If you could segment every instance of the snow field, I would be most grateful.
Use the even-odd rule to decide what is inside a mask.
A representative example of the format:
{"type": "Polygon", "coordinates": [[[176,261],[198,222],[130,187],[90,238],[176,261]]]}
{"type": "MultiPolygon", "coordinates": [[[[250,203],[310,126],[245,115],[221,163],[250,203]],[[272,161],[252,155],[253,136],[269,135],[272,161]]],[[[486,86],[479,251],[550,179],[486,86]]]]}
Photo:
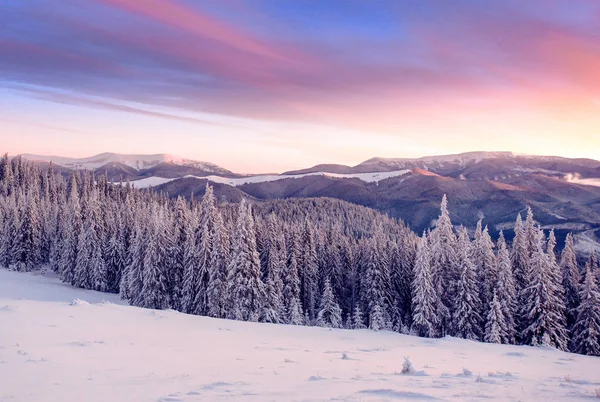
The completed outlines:
{"type": "Polygon", "coordinates": [[[561,352],[552,349],[485,344],[452,338],[428,339],[368,330],[331,330],[323,328],[262,324],[223,320],[127,306],[115,295],[77,289],[64,285],[49,272],[46,276],[0,270],[0,401],[211,401],[215,400],[270,401],[310,401],[333,400],[361,401],[405,400],[424,401],[443,400],[466,401],[476,400],[539,401],[593,400],[600,387],[600,359],[561,352]],[[416,371],[411,375],[401,374],[405,356],[409,358],[416,371]]]}

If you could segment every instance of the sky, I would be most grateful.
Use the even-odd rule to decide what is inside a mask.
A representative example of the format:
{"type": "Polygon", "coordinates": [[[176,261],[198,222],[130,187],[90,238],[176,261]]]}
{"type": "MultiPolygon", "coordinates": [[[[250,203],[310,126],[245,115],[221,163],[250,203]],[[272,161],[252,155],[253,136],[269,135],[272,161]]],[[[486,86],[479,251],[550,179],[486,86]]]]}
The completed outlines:
{"type": "Polygon", "coordinates": [[[413,157],[484,150],[600,159],[600,0],[376,0],[60,0],[2,0],[0,6],[0,151],[11,154],[30,153],[82,157],[104,152],[137,153],[165,153],[211,162],[237,172],[278,172],[323,163],[357,164],[372,157],[413,157]]]}

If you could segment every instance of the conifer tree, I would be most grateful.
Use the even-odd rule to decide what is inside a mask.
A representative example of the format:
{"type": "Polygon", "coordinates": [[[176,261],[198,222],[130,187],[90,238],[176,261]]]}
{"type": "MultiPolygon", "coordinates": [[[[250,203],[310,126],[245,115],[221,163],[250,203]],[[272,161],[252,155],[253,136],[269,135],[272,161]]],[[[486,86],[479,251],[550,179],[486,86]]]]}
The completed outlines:
{"type": "Polygon", "coordinates": [[[229,291],[230,302],[228,312],[228,317],[235,320],[252,321],[258,321],[262,313],[266,297],[263,283],[261,279],[260,260],[256,245],[256,238],[254,222],[250,207],[244,199],[240,204],[235,234],[233,240],[233,250],[230,264],[228,281],[230,286],[229,291]]]}
{"type": "Polygon", "coordinates": [[[326,278],[321,299],[320,308],[317,319],[317,325],[323,327],[338,328],[342,328],[342,312],[333,294],[330,281],[326,278]]]}
{"type": "Polygon", "coordinates": [[[208,290],[211,276],[216,277],[217,273],[212,270],[218,268],[211,265],[216,240],[215,225],[216,227],[217,213],[214,195],[212,187],[207,182],[205,193],[200,204],[200,218],[199,225],[200,237],[197,243],[198,262],[196,282],[196,291],[193,314],[206,315],[209,309],[208,290]]]}
{"type": "Polygon", "coordinates": [[[366,327],[364,323],[363,316],[362,312],[359,305],[356,305],[353,311],[352,318],[352,329],[365,329],[366,327]]]}
{"type": "Polygon", "coordinates": [[[596,277],[598,268],[594,266],[594,260],[592,257],[587,264],[583,283],[581,286],[579,298],[581,302],[577,309],[577,314],[575,326],[573,328],[573,334],[571,346],[571,350],[576,353],[596,356],[600,356],[600,294],[596,277]]]}
{"type": "Polygon", "coordinates": [[[537,239],[530,263],[530,285],[524,289],[525,295],[525,303],[522,307],[521,314],[526,325],[522,337],[523,343],[535,346],[541,345],[554,347],[565,351],[567,338],[564,320],[564,307],[562,291],[556,284],[553,277],[553,269],[550,259],[543,249],[543,242],[544,236],[542,230],[536,230],[537,239]]]}
{"type": "Polygon", "coordinates": [[[458,270],[456,250],[457,239],[453,232],[453,228],[447,207],[447,198],[444,194],[440,208],[441,212],[434,229],[430,235],[430,244],[431,268],[432,276],[435,288],[438,295],[436,309],[436,313],[438,317],[438,326],[437,331],[441,337],[446,334],[450,325],[450,321],[452,314],[452,303],[451,301],[454,297],[452,291],[460,273],[458,270]]]}
{"type": "Polygon", "coordinates": [[[290,248],[288,255],[288,261],[285,274],[284,275],[284,285],[283,296],[285,312],[285,322],[294,325],[301,325],[304,321],[304,317],[300,300],[300,280],[298,274],[298,270],[297,259],[300,253],[297,233],[293,231],[291,235],[290,248]]]}
{"type": "Polygon", "coordinates": [[[496,291],[494,291],[490,305],[486,323],[484,341],[490,343],[505,343],[509,336],[505,326],[506,320],[503,314],[501,305],[497,297],[496,291]]]}
{"type": "Polygon", "coordinates": [[[453,320],[454,334],[456,336],[472,340],[477,340],[481,339],[481,332],[482,320],[479,312],[481,311],[481,302],[479,298],[479,292],[475,267],[470,258],[470,241],[466,229],[462,228],[459,234],[458,245],[458,266],[460,270],[460,276],[457,281],[455,290],[456,298],[453,320]]]}
{"type": "Polygon", "coordinates": [[[436,302],[436,295],[431,273],[430,258],[430,251],[427,235],[424,233],[418,245],[414,272],[414,278],[412,283],[413,305],[413,319],[411,331],[415,334],[422,337],[434,337],[438,336],[436,329],[438,324],[435,312],[436,302]]]}
{"type": "Polygon", "coordinates": [[[488,309],[492,298],[493,290],[496,285],[498,278],[498,274],[496,270],[496,258],[493,251],[494,246],[490,236],[487,226],[481,231],[481,222],[479,220],[474,244],[472,258],[476,265],[480,289],[479,293],[482,307],[481,316],[486,317],[488,313],[488,309]]]}
{"type": "Polygon", "coordinates": [[[306,219],[303,231],[301,241],[303,252],[297,256],[299,273],[301,282],[301,299],[305,313],[308,318],[311,323],[315,318],[315,314],[317,298],[318,262],[315,239],[314,234],[314,230],[310,222],[306,219]]]}
{"type": "Polygon", "coordinates": [[[571,329],[575,322],[577,315],[577,308],[579,305],[579,284],[581,280],[574,246],[572,233],[568,233],[565,240],[565,245],[563,249],[560,262],[560,266],[562,271],[562,284],[565,291],[566,320],[567,328],[571,329]]]}
{"type": "Polygon", "coordinates": [[[506,333],[506,338],[501,340],[502,343],[514,343],[516,335],[516,327],[515,318],[517,310],[517,306],[515,284],[509,252],[507,248],[503,232],[501,230],[498,242],[498,253],[496,261],[496,268],[498,275],[498,279],[495,290],[504,320],[504,326],[506,333]]]}
{"type": "Polygon", "coordinates": [[[228,270],[228,262],[230,258],[229,251],[230,246],[228,235],[224,226],[221,214],[217,211],[215,216],[214,237],[214,246],[212,252],[211,260],[210,264],[211,268],[211,273],[207,290],[208,311],[208,315],[213,317],[222,318],[226,316],[226,298],[228,270]]]}
{"type": "Polygon", "coordinates": [[[282,276],[285,265],[285,244],[283,239],[283,235],[278,228],[278,223],[274,215],[270,215],[268,219],[269,225],[268,237],[270,238],[268,255],[266,263],[267,265],[267,272],[266,289],[267,297],[265,305],[263,321],[275,323],[279,323],[284,321],[284,313],[283,298],[284,286],[282,276]]]}
{"type": "Polygon", "coordinates": [[[515,235],[513,240],[512,247],[511,259],[515,281],[515,291],[520,305],[524,302],[523,297],[524,296],[523,291],[527,284],[527,279],[529,276],[529,254],[526,237],[521,214],[518,214],[515,224],[514,231],[515,235]]]}
{"type": "Polygon", "coordinates": [[[141,307],[156,309],[165,309],[169,307],[169,298],[167,284],[165,261],[167,254],[165,235],[164,214],[158,205],[154,203],[149,220],[148,234],[146,240],[146,249],[144,254],[142,274],[143,276],[143,285],[136,304],[141,307]]]}

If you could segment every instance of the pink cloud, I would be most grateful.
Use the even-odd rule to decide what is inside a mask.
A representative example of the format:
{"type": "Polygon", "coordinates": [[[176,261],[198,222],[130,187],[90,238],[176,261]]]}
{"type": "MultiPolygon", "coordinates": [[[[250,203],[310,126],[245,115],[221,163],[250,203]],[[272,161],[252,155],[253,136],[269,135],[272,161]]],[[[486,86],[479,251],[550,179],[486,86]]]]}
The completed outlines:
{"type": "Polygon", "coordinates": [[[107,4],[135,13],[142,15],[177,29],[197,36],[214,40],[232,47],[238,50],[264,57],[279,59],[285,58],[280,52],[222,22],[217,20],[202,12],[185,6],[174,0],[98,0],[107,4]]]}

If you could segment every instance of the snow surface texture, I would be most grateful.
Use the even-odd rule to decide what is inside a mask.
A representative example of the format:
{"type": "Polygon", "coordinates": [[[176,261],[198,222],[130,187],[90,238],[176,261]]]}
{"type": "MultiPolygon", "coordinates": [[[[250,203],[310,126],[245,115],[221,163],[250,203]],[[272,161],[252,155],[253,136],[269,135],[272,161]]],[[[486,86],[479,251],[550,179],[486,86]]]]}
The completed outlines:
{"type": "Polygon", "coordinates": [[[308,400],[382,401],[388,400],[433,401],[439,400],[470,401],[480,400],[541,401],[595,400],[596,392],[600,393],[600,359],[560,352],[550,349],[486,344],[451,338],[435,340],[367,330],[341,330],[239,322],[124,306],[117,296],[71,288],[61,283],[49,273],[45,276],[0,270],[0,401],[214,401],[218,400],[269,401],[308,400]],[[401,374],[408,356],[413,367],[409,374],[401,374]]]}
{"type": "MultiPolygon", "coordinates": [[[[407,169],[389,172],[360,173],[342,174],[323,172],[314,172],[302,174],[290,175],[260,175],[235,178],[230,178],[214,175],[210,175],[205,177],[185,176],[186,178],[193,177],[200,179],[205,179],[215,183],[219,183],[234,186],[239,186],[245,184],[268,182],[293,178],[301,178],[307,176],[311,176],[320,175],[337,178],[356,178],[365,182],[377,182],[392,177],[403,176],[411,171],[407,169]]],[[[147,188],[157,186],[178,179],[176,178],[163,178],[154,176],[130,182],[137,189],[147,188]]]]}

